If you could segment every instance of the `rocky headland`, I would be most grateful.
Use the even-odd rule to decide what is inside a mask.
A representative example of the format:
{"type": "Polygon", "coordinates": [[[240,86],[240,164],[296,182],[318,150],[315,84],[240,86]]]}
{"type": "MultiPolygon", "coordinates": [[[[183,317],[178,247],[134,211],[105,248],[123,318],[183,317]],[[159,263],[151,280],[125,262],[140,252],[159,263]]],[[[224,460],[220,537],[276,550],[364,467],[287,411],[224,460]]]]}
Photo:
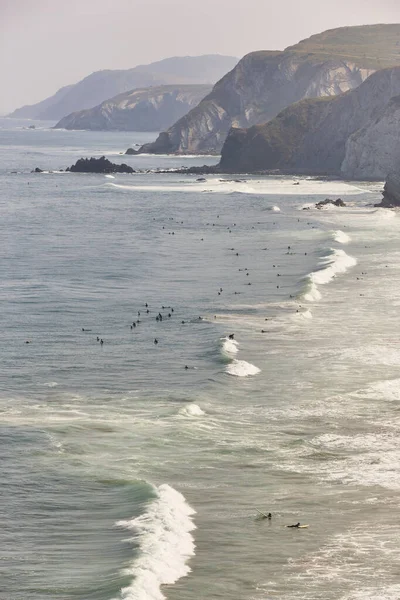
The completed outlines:
{"type": "Polygon", "coordinates": [[[383,179],[400,162],[400,67],[377,71],[356,89],[337,97],[304,100],[289,107],[268,123],[247,129],[232,128],[222,150],[220,168],[221,172],[255,172],[275,169],[292,173],[337,175],[352,179],[383,179]]]}
{"type": "Polygon", "coordinates": [[[75,112],[63,118],[55,125],[55,129],[60,128],[77,130],[112,131],[159,131],[164,128],[168,127],[194,107],[210,92],[212,86],[202,85],[182,85],[180,86],[161,86],[129,91],[108,100],[93,108],[75,112]]]}
{"type": "Polygon", "coordinates": [[[356,88],[376,70],[400,64],[400,55],[398,43],[400,35],[400,24],[338,28],[321,33],[288,48],[284,51],[272,51],[254,52],[244,57],[234,69],[217,82],[212,91],[199,105],[161,134],[155,142],[142,147],[141,152],[159,153],[206,154],[219,153],[231,128],[246,128],[267,122],[277,116],[284,108],[303,99],[319,97],[332,97],[356,88]]]}
{"type": "Polygon", "coordinates": [[[73,112],[97,106],[104,101],[117,95],[135,89],[164,85],[186,85],[201,84],[212,85],[237,64],[238,59],[234,57],[217,55],[174,57],[124,70],[103,70],[94,72],[75,84],[63,87],[51,97],[33,105],[27,105],[15,110],[9,117],[49,120],[59,120],[73,112]]]}

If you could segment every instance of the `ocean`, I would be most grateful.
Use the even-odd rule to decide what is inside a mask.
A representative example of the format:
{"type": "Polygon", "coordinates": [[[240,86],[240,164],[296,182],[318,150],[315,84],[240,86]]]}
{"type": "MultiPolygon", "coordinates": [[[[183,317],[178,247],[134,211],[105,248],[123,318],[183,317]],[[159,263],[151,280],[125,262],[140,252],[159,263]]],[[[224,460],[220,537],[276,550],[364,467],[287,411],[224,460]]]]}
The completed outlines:
{"type": "Polygon", "coordinates": [[[327,181],[304,177],[198,176],[154,171],[217,162],[217,157],[121,156],[127,147],[154,139],[154,134],[51,131],[49,124],[0,119],[1,336],[0,435],[0,600],[301,600],[393,600],[400,597],[398,512],[400,503],[400,295],[399,213],[372,206],[381,198],[382,183],[327,181]],[[62,172],[82,156],[103,156],[142,171],[134,174],[110,176],[62,172]],[[341,197],[347,206],[315,208],[316,201],[341,197]],[[285,527],[298,522],[310,525],[305,530],[285,527]],[[259,511],[272,513],[272,520],[260,519],[259,511]],[[38,166],[46,172],[31,173],[38,166]]]}

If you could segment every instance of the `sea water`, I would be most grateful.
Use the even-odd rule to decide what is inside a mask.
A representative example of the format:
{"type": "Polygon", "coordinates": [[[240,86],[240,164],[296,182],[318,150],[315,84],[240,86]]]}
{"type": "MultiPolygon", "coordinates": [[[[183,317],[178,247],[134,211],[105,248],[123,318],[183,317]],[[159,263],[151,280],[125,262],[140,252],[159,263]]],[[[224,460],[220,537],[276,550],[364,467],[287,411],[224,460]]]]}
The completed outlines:
{"type": "Polygon", "coordinates": [[[0,121],[1,334],[0,437],[0,598],[6,600],[198,600],[202,598],[233,600],[299,599],[322,600],[394,599],[399,597],[400,414],[400,316],[399,214],[374,207],[383,185],[285,177],[207,176],[156,173],[155,169],[216,163],[213,157],[119,156],[127,147],[153,139],[151,134],[52,131],[47,123],[36,123],[36,130],[24,129],[30,122],[0,121]],[[62,170],[82,156],[102,156],[131,165],[139,173],[111,176],[66,173],[62,170]],[[315,203],[328,197],[344,199],[346,206],[315,209],[315,203]],[[256,509],[272,513],[272,521],[258,519],[256,509]],[[295,522],[310,524],[307,530],[286,529],[295,522]],[[30,173],[36,166],[48,172],[30,173]]]}

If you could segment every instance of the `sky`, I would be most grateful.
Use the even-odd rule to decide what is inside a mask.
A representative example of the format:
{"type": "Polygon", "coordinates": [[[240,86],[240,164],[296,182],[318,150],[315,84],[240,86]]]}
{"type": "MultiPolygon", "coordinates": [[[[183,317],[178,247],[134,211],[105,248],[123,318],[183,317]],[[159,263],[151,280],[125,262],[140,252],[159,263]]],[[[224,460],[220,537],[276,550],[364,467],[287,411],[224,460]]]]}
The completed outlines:
{"type": "Polygon", "coordinates": [[[335,27],[376,23],[400,23],[400,0],[0,0],[0,71],[1,75],[0,114],[8,112],[22,105],[37,102],[53,94],[62,86],[76,82],[96,70],[129,68],[173,56],[220,54],[240,57],[254,50],[279,50],[311,35],[335,27]]]}

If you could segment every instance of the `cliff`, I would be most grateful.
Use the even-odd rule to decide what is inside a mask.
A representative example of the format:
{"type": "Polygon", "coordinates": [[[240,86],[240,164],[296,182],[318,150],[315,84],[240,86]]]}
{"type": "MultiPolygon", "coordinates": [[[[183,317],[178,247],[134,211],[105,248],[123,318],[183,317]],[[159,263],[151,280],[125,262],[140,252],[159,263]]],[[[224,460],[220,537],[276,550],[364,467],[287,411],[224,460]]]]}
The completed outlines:
{"type": "Polygon", "coordinates": [[[95,72],[75,84],[62,88],[53,96],[33,105],[23,107],[13,112],[10,117],[57,120],[74,112],[93,107],[114,96],[135,89],[164,85],[213,84],[237,63],[237,59],[233,57],[216,55],[206,55],[194,57],[174,57],[146,65],[142,65],[126,70],[104,70],[95,72]]]}
{"type": "Polygon", "coordinates": [[[100,104],[99,106],[70,114],[59,121],[55,128],[95,130],[144,131],[158,131],[169,126],[198,104],[201,100],[210,90],[212,86],[200,85],[189,85],[185,86],[162,86],[130,91],[117,96],[100,104]]]}
{"type": "Polygon", "coordinates": [[[349,137],[346,143],[346,150],[341,169],[342,175],[353,179],[357,178],[384,179],[388,173],[397,170],[400,163],[400,95],[391,99],[389,103],[383,106],[380,112],[376,117],[349,137]]]}
{"type": "Polygon", "coordinates": [[[210,94],[195,108],[166,131],[153,143],[143,147],[142,152],[165,153],[219,153],[231,127],[245,128],[271,120],[287,106],[306,98],[334,96],[358,87],[375,70],[400,64],[400,48],[397,44],[400,36],[400,24],[340,28],[321,33],[288,48],[282,52],[254,52],[244,57],[235,68],[217,83],[210,94]]]}
{"type": "Polygon", "coordinates": [[[376,179],[385,178],[387,174],[399,160],[400,144],[400,98],[396,98],[400,93],[400,66],[390,69],[384,69],[375,73],[356,89],[334,98],[304,100],[287,108],[269,123],[244,130],[232,128],[222,151],[220,167],[222,171],[235,172],[257,171],[276,169],[300,173],[338,174],[350,178],[376,179]],[[393,130],[387,140],[384,136],[391,126],[393,130]]]}

